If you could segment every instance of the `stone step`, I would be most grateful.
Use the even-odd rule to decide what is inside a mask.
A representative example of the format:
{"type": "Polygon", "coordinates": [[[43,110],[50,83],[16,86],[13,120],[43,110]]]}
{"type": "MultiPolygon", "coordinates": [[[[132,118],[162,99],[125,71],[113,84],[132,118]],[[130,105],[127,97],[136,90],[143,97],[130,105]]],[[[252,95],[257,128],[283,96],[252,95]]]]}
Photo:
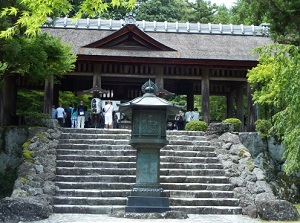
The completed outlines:
{"type": "Polygon", "coordinates": [[[57,149],[57,154],[60,155],[81,155],[100,156],[136,156],[136,151],[134,150],[90,150],[92,149],[85,150],[81,150],[75,149],[77,150],[69,149],[57,149]]]}
{"type": "Polygon", "coordinates": [[[88,144],[93,145],[97,144],[110,145],[127,145],[129,144],[129,140],[125,139],[59,139],[59,143],[62,144],[88,144]]]}
{"type": "Polygon", "coordinates": [[[131,134],[131,130],[125,129],[109,129],[93,128],[86,128],[82,129],[72,128],[64,128],[63,131],[63,133],[72,134],[76,133],[83,134],[126,134],[130,135],[131,134]]]}
{"type": "MultiPolygon", "coordinates": [[[[136,149],[135,149],[129,145],[115,145],[101,144],[97,145],[81,144],[69,144],[71,143],[64,144],[60,143],[58,147],[60,149],[82,150],[90,150],[88,149],[95,150],[129,150],[136,151],[136,149]]],[[[215,150],[216,149],[212,146],[198,145],[167,145],[160,150],[162,151],[166,151],[170,150],[175,151],[201,151],[214,152],[215,150]]]]}
{"type": "Polygon", "coordinates": [[[127,197],[70,197],[58,196],[60,197],[54,196],[53,198],[53,202],[57,205],[63,204],[70,205],[109,205],[107,206],[114,205],[126,205],[127,199],[127,197]]]}
{"type": "MultiPolygon", "coordinates": [[[[129,139],[104,139],[106,138],[100,139],[87,139],[83,138],[79,139],[69,138],[71,139],[59,139],[59,143],[62,144],[85,144],[96,145],[100,144],[107,145],[129,145],[129,139]]],[[[210,146],[210,142],[206,141],[198,140],[188,141],[190,140],[179,140],[181,141],[175,140],[169,140],[169,145],[191,145],[206,146],[210,146]]]]}
{"type": "MultiPolygon", "coordinates": [[[[55,213],[75,213],[96,214],[109,214],[115,211],[125,211],[125,206],[122,205],[118,206],[117,205],[111,206],[104,205],[102,206],[80,205],[54,205],[53,208],[55,213]]],[[[242,213],[242,211],[240,207],[235,207],[213,206],[199,206],[195,207],[187,206],[170,206],[172,211],[181,211],[190,214],[232,214],[237,215],[242,213]]]]}
{"type": "MultiPolygon", "coordinates": [[[[69,149],[57,149],[57,154],[60,155],[80,155],[101,156],[136,156],[136,151],[134,150],[91,150],[93,149],[85,150],[81,150],[75,149],[77,150],[69,149]]],[[[166,150],[162,150],[160,154],[161,157],[166,156],[190,157],[216,157],[216,153],[214,152],[200,151],[178,151],[166,150]]]]}
{"type": "MultiPolygon", "coordinates": [[[[56,197],[53,197],[53,202],[57,205],[63,204],[68,205],[126,205],[127,199],[127,197],[68,197],[59,196],[61,197],[54,196],[56,197]]],[[[170,197],[169,199],[170,203],[170,206],[237,206],[239,202],[239,200],[234,198],[225,198],[221,199],[217,198],[174,198],[170,197]]]]}
{"type": "Polygon", "coordinates": [[[111,206],[111,205],[96,206],[86,205],[54,205],[53,208],[54,213],[71,213],[90,214],[109,214],[115,211],[125,211],[125,206],[123,205],[118,206],[118,205],[111,206]]]}
{"type": "MultiPolygon", "coordinates": [[[[61,155],[57,154],[57,160],[69,160],[90,161],[106,161],[127,162],[135,162],[136,160],[136,156],[118,156],[120,157],[112,156],[100,156],[80,155],[61,155]]],[[[216,157],[186,157],[164,156],[160,158],[161,162],[165,162],[184,163],[220,163],[219,159],[216,157]]]]}
{"type": "MultiPolygon", "coordinates": [[[[119,162],[99,161],[92,161],[88,162],[84,161],[59,160],[57,160],[56,163],[57,167],[87,167],[100,168],[98,167],[105,168],[136,168],[136,166],[135,162],[119,162]]],[[[176,169],[223,169],[223,168],[222,164],[218,163],[169,163],[161,162],[160,165],[161,168],[176,169]]]]}
{"type": "MultiPolygon", "coordinates": [[[[75,167],[57,167],[56,170],[57,174],[62,175],[90,175],[94,174],[105,175],[135,175],[136,173],[136,169],[134,168],[95,168],[75,167]]],[[[160,175],[171,176],[180,176],[184,175],[193,176],[224,176],[226,172],[222,169],[162,169],[161,167],[160,171],[160,175]]]]}
{"type": "MultiPolygon", "coordinates": [[[[62,139],[128,139],[128,141],[131,137],[130,134],[126,133],[119,133],[115,134],[107,133],[79,133],[75,132],[77,133],[62,133],[61,138],[62,139]]],[[[204,136],[199,136],[181,135],[167,135],[167,140],[174,141],[174,140],[179,141],[194,141],[192,140],[201,141],[207,141],[207,138],[204,136]]]]}
{"type": "Polygon", "coordinates": [[[80,133],[62,133],[60,139],[86,139],[90,140],[95,139],[124,139],[128,140],[130,139],[130,135],[128,133],[110,134],[104,134],[102,133],[98,134],[80,133]]]}
{"type": "MultiPolygon", "coordinates": [[[[96,182],[109,183],[113,182],[118,183],[135,183],[136,178],[135,175],[127,175],[123,176],[117,175],[57,175],[56,177],[56,181],[61,182],[96,182]]],[[[163,183],[202,183],[227,184],[229,183],[229,179],[227,177],[223,176],[161,176],[160,178],[160,182],[163,183]]]]}
{"type": "MultiPolygon", "coordinates": [[[[128,197],[130,194],[131,190],[95,190],[89,189],[91,190],[75,189],[61,189],[56,192],[56,196],[59,197],[128,197]]],[[[191,190],[187,191],[177,190],[165,190],[166,193],[169,193],[171,198],[225,198],[233,198],[235,194],[231,191],[220,191],[198,190],[191,190]]]]}
{"type": "MultiPolygon", "coordinates": [[[[123,129],[114,129],[110,130],[100,129],[79,129],[63,128],[63,132],[57,149],[56,192],[54,199],[54,213],[63,213],[108,214],[115,210],[124,211],[127,199],[135,183],[136,149],[129,145],[131,130],[123,129]]],[[[170,197],[170,206],[173,210],[182,211],[188,214],[241,214],[238,200],[234,198],[233,186],[225,175],[222,164],[216,156],[214,147],[206,137],[204,132],[180,131],[167,131],[168,145],[160,149],[160,185],[170,197]]]]}
{"type": "MultiPolygon", "coordinates": [[[[102,182],[56,182],[56,186],[60,189],[88,189],[107,190],[111,189],[120,190],[128,190],[132,188],[134,184],[135,183],[123,183],[115,182],[117,183],[111,182],[112,183],[102,182]]],[[[230,184],[215,183],[160,183],[161,187],[165,190],[204,190],[225,191],[232,191],[234,187],[230,184]]]]}
{"type": "Polygon", "coordinates": [[[214,206],[197,206],[193,207],[187,206],[171,206],[171,209],[174,211],[179,211],[190,214],[219,214],[237,215],[242,214],[242,208],[237,206],[235,207],[214,206]]]}
{"type": "MultiPolygon", "coordinates": [[[[127,129],[110,129],[86,128],[82,129],[68,128],[64,128],[63,131],[63,133],[72,133],[91,134],[131,134],[131,130],[127,129]]],[[[183,136],[181,135],[194,136],[205,136],[205,132],[197,131],[179,131],[167,130],[167,136],[172,135],[183,136]]]]}
{"type": "Polygon", "coordinates": [[[239,204],[239,200],[234,198],[221,198],[223,199],[217,198],[174,198],[170,197],[170,206],[238,206],[239,204]]]}
{"type": "Polygon", "coordinates": [[[117,156],[119,157],[113,156],[100,156],[82,155],[57,155],[57,160],[70,160],[87,161],[105,161],[128,162],[136,162],[136,156],[117,156]]]}

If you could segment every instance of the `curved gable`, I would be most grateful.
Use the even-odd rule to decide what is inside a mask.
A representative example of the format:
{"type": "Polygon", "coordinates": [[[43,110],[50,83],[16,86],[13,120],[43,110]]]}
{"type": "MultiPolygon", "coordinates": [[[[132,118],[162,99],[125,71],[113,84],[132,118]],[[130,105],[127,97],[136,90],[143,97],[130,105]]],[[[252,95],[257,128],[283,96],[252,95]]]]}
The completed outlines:
{"type": "Polygon", "coordinates": [[[117,31],[108,36],[104,37],[104,38],[97,41],[82,47],[89,48],[105,48],[123,50],[121,49],[128,50],[144,50],[167,51],[177,51],[159,42],[151,37],[141,30],[134,24],[128,24],[123,27],[117,31]]]}

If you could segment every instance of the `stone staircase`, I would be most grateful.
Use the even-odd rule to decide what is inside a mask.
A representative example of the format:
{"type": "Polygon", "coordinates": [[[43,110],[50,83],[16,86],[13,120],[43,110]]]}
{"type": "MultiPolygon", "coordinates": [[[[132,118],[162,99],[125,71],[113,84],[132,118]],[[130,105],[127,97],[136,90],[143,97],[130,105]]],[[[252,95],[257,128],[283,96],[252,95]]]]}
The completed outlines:
{"type": "MultiPolygon", "coordinates": [[[[105,130],[101,129],[72,129],[64,128],[57,152],[57,171],[56,182],[57,190],[54,199],[54,213],[75,213],[106,214],[116,210],[125,210],[127,198],[135,181],[135,151],[129,144],[130,130],[120,129],[105,130]]],[[[233,188],[225,174],[222,166],[215,154],[214,149],[206,139],[202,132],[168,131],[169,144],[161,150],[161,187],[170,194],[170,206],[172,210],[182,211],[188,214],[240,214],[239,200],[233,197],[233,188]]]]}

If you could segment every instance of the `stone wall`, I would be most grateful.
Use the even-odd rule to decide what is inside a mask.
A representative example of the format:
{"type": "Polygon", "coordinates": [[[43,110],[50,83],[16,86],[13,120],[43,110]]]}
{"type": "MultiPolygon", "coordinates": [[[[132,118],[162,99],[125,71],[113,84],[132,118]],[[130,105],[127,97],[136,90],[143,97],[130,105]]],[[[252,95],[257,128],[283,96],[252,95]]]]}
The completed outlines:
{"type": "MultiPolygon", "coordinates": [[[[290,203],[281,199],[290,201],[294,197],[296,201],[299,197],[299,192],[298,185],[288,178],[282,187],[283,180],[278,182],[284,160],[282,160],[283,146],[275,144],[273,140],[264,142],[257,133],[233,133],[231,126],[218,123],[208,127],[209,128],[206,134],[216,148],[216,152],[225,169],[226,174],[234,186],[235,197],[239,198],[243,213],[252,217],[259,217],[263,216],[267,219],[275,219],[294,220],[298,218],[297,212],[290,203]],[[263,208],[265,203],[272,205],[274,211],[266,210],[263,208]]],[[[49,217],[52,213],[52,198],[55,192],[56,150],[61,133],[60,129],[56,121],[49,120],[45,128],[22,128],[18,129],[13,128],[5,133],[5,131],[0,129],[2,150],[1,151],[3,163],[17,165],[21,163],[18,168],[18,178],[15,182],[13,194],[0,202],[0,221],[7,222],[32,221],[49,217]],[[23,150],[26,150],[26,158],[21,156],[23,150]]]]}
{"type": "MultiPolygon", "coordinates": [[[[17,158],[22,161],[18,168],[18,177],[15,182],[12,195],[2,200],[0,204],[0,222],[8,222],[33,221],[48,218],[53,213],[52,204],[53,195],[55,195],[55,185],[54,181],[56,174],[56,150],[61,133],[60,129],[56,120],[51,120],[44,124],[48,127],[32,128],[28,128],[28,134],[24,134],[26,138],[24,142],[19,144],[22,148],[15,147],[21,157],[17,158]]],[[[23,138],[18,135],[14,135],[16,141],[20,141],[17,137],[23,138]]]]}
{"type": "Polygon", "coordinates": [[[24,142],[28,139],[28,128],[8,127],[4,127],[0,128],[0,172],[3,172],[9,167],[13,169],[17,168],[21,163],[22,161],[22,146],[24,142]]]}

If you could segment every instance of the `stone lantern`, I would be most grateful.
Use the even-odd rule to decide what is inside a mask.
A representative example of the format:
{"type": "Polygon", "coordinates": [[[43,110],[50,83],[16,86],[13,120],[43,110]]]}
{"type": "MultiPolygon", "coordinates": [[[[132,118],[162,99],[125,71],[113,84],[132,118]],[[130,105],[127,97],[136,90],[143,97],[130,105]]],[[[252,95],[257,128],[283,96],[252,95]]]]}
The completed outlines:
{"type": "Polygon", "coordinates": [[[180,107],[172,104],[164,99],[155,96],[156,86],[153,82],[149,80],[142,87],[143,96],[134,99],[126,103],[120,104],[120,111],[126,114],[131,120],[132,124],[130,145],[137,150],[136,161],[136,182],[132,189],[125,208],[125,212],[145,213],[154,212],[162,213],[170,210],[169,205],[169,199],[167,195],[160,186],[160,149],[169,143],[166,137],[166,125],[167,115],[179,113],[180,107]]]}

